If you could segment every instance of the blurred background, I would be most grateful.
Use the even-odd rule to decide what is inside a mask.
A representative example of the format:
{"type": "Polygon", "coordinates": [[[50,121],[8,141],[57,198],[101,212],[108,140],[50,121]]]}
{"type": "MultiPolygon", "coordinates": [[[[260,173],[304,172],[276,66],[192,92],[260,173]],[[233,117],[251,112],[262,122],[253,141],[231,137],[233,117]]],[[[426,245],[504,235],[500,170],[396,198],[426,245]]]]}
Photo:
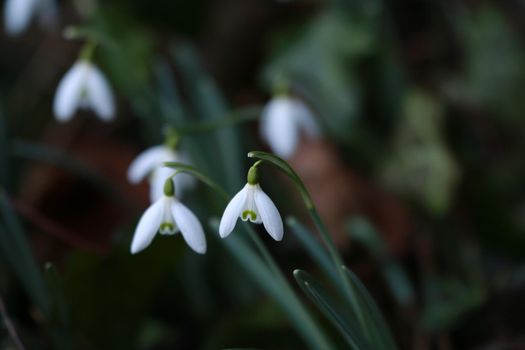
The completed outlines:
{"type": "MultiPolygon", "coordinates": [[[[233,115],[259,114],[278,80],[285,76],[294,94],[309,105],[323,129],[321,139],[304,139],[289,162],[305,182],[347,265],[360,277],[380,307],[400,349],[525,349],[525,115],[525,2],[520,0],[497,1],[467,0],[443,1],[405,0],[230,0],[214,1],[76,0],[57,2],[56,21],[40,27],[36,20],[16,37],[0,30],[0,312],[8,316],[26,349],[212,349],[246,347],[265,349],[303,349],[307,347],[281,308],[208,226],[209,217],[221,217],[225,202],[202,184],[185,195],[183,200],[204,223],[209,247],[205,257],[191,252],[179,236],[159,236],[147,250],[134,256],[128,251],[137,220],[149,203],[147,182],[135,187],[125,179],[128,166],[143,149],[164,142],[163,128],[217,120],[233,115]],[[73,25],[100,41],[93,60],[109,79],[118,101],[115,122],[104,123],[90,112],[79,112],[69,123],[57,123],[51,109],[57,83],[76,60],[85,40],[65,40],[63,29],[73,25]]],[[[260,137],[257,118],[247,118],[245,122],[184,135],[181,147],[191,155],[194,164],[233,195],[244,184],[249,150],[269,150],[260,137]]],[[[292,182],[272,167],[261,167],[261,184],[277,205],[283,218],[293,215],[308,228],[313,228],[292,182]]],[[[296,267],[322,275],[287,226],[283,242],[277,244],[257,225],[259,235],[299,294],[291,273],[296,267]]],[[[344,341],[306,296],[300,297],[339,347],[345,348],[344,341]]],[[[0,348],[17,349],[5,325],[0,328],[0,348]]]]}

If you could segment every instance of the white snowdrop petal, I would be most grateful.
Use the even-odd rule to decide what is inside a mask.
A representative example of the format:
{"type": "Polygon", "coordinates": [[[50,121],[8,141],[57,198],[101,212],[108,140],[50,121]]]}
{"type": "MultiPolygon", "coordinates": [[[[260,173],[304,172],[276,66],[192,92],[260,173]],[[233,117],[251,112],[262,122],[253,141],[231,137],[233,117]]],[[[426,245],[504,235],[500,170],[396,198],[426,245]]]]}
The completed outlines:
{"type": "Polygon", "coordinates": [[[278,241],[282,240],[284,231],[283,227],[283,223],[280,215],[276,207],[270,198],[265,194],[261,188],[257,185],[258,187],[255,193],[254,197],[256,206],[265,228],[272,238],[278,241]]]}
{"type": "Polygon", "coordinates": [[[147,149],[138,155],[133,161],[128,169],[127,175],[128,179],[131,183],[137,183],[141,181],[152,171],[164,161],[172,161],[173,157],[170,153],[168,149],[163,145],[159,145],[147,149]]]}
{"type": "Polygon", "coordinates": [[[203,228],[195,215],[185,206],[179,202],[175,202],[172,206],[172,211],[175,222],[187,244],[196,252],[203,255],[206,251],[206,241],[203,228]]]}
{"type": "Polygon", "coordinates": [[[306,135],[313,138],[318,138],[321,133],[318,123],[316,120],[314,115],[308,106],[299,100],[294,100],[295,108],[294,114],[296,115],[296,119],[299,127],[300,127],[304,130],[306,135]]]}
{"type": "MultiPolygon", "coordinates": [[[[158,166],[153,172],[150,178],[150,201],[154,202],[160,198],[164,195],[164,187],[166,180],[170,177],[175,173],[174,169],[162,166],[158,166]]],[[[177,183],[175,180],[175,184],[176,196],[179,191],[177,188],[177,183]]],[[[179,175],[174,178],[176,179],[179,175]]]]}
{"type": "Polygon", "coordinates": [[[292,101],[287,98],[276,98],[269,102],[263,112],[261,122],[261,137],[267,142],[274,153],[285,159],[289,159],[295,151],[298,143],[298,136],[297,123],[293,114],[294,112],[292,101]]]}
{"type": "Polygon", "coordinates": [[[115,112],[115,104],[112,90],[107,80],[101,71],[95,66],[91,64],[86,84],[87,88],[87,95],[93,110],[102,120],[109,121],[113,119],[115,112]]]}
{"type": "Polygon", "coordinates": [[[13,35],[14,36],[19,34],[27,28],[34,13],[36,5],[36,0],[6,0],[4,10],[4,19],[6,31],[9,35],[13,35]]]}
{"type": "Polygon", "coordinates": [[[163,200],[159,200],[150,206],[144,213],[140,219],[135,231],[131,247],[131,253],[134,254],[141,251],[150,245],[150,244],[158,230],[162,220],[163,214],[163,208],[164,204],[163,200]]]}
{"type": "Polygon", "coordinates": [[[219,231],[221,238],[227,237],[233,230],[236,224],[237,220],[241,214],[244,208],[248,193],[248,184],[236,194],[228,204],[223,214],[220,222],[219,231]]]}
{"type": "Polygon", "coordinates": [[[54,106],[53,106],[55,117],[60,121],[67,121],[72,117],[78,107],[81,100],[87,77],[89,73],[89,67],[87,63],[83,62],[77,62],[72,67],[64,76],[59,83],[54,99],[54,106]]]}

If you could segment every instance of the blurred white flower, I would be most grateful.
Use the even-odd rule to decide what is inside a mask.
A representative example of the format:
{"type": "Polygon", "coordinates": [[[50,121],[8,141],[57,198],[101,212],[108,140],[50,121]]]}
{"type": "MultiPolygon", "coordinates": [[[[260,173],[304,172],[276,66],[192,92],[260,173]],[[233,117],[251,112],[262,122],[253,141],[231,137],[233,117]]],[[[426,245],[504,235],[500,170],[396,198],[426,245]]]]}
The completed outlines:
{"type": "Polygon", "coordinates": [[[57,19],[57,5],[55,0],[6,0],[4,7],[4,18],[6,31],[9,35],[16,36],[23,32],[29,25],[35,15],[40,25],[44,27],[49,27],[55,24],[57,19]]]}
{"type": "Polygon", "coordinates": [[[131,253],[134,254],[143,250],[149,246],[158,231],[160,234],[171,235],[180,232],[188,245],[197,253],[202,254],[206,253],[206,241],[203,229],[199,221],[196,217],[188,208],[178,201],[174,194],[173,183],[170,178],[166,183],[168,189],[159,200],[154,203],[144,212],[137,225],[131,245],[131,253]]]}
{"type": "Polygon", "coordinates": [[[70,120],[78,108],[92,109],[102,120],[108,121],[112,120],[115,114],[115,106],[113,94],[110,85],[101,71],[92,63],[86,60],[80,59],[72,67],[64,76],[60,82],[57,89],[54,100],[54,113],[56,118],[60,121],[66,121],[70,120]]]}
{"type": "Polygon", "coordinates": [[[308,136],[314,138],[319,136],[320,130],[314,116],[308,107],[299,99],[287,96],[280,96],[272,99],[265,107],[262,113],[261,126],[260,130],[261,136],[269,145],[273,152],[282,158],[288,159],[295,153],[300,137],[302,131],[308,136]]]}
{"type": "MultiPolygon", "coordinates": [[[[145,177],[149,175],[150,185],[150,201],[153,203],[163,196],[163,190],[165,181],[175,173],[174,169],[162,166],[163,162],[178,162],[190,164],[189,159],[183,153],[175,151],[171,148],[165,145],[158,145],[149,148],[138,155],[133,161],[128,169],[127,177],[131,183],[136,184],[142,181],[145,177]]],[[[195,183],[194,178],[187,174],[180,174],[174,177],[176,194],[177,197],[182,197],[185,191],[193,187],[195,183]]]]}
{"type": "Polygon", "coordinates": [[[262,223],[271,237],[277,241],[282,240],[284,231],[281,217],[276,207],[272,201],[263,191],[258,183],[253,184],[247,183],[242,190],[237,193],[229,203],[226,208],[221,219],[219,230],[219,234],[223,238],[227,237],[233,230],[239,217],[244,221],[250,220],[253,223],[259,224],[262,223]]]}

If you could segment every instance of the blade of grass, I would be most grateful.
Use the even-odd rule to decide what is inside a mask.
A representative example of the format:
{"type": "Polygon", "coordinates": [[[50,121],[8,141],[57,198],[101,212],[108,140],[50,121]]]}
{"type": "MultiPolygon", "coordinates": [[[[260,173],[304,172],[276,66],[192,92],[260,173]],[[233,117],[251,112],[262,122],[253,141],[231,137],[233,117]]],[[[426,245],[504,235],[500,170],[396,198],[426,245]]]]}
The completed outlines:
{"type": "Polygon", "coordinates": [[[0,225],[0,251],[23,286],[33,302],[47,318],[50,311],[50,303],[47,288],[37,263],[32,253],[23,229],[15,213],[12,209],[7,195],[4,191],[0,189],[0,212],[2,217],[2,221],[0,225]]]}
{"type": "Polygon", "coordinates": [[[343,265],[342,270],[349,278],[356,293],[355,293],[359,303],[360,304],[365,306],[365,317],[367,317],[367,322],[372,324],[376,334],[377,340],[383,349],[396,349],[396,346],[389,329],[382,314],[374,300],[366,288],[356,275],[349,269],[343,265]]]}
{"type": "Polygon", "coordinates": [[[384,277],[398,303],[405,305],[411,304],[414,300],[414,290],[406,273],[403,269],[392,257],[388,251],[386,243],[382,237],[368,220],[361,217],[354,217],[349,223],[347,227],[351,238],[366,247],[370,252],[380,263],[382,267],[384,277]]]}
{"type": "Polygon", "coordinates": [[[358,350],[371,349],[367,342],[360,333],[356,317],[351,318],[350,314],[344,314],[341,307],[326,290],[321,284],[305,271],[297,269],[293,273],[297,282],[302,289],[313,301],[318,307],[339,331],[352,348],[358,350]]]}
{"type": "Polygon", "coordinates": [[[335,285],[340,285],[341,282],[336,270],[327,252],[323,247],[317,239],[316,241],[314,234],[304,226],[294,217],[288,217],[286,221],[288,226],[289,226],[296,237],[315,262],[321,267],[326,274],[332,281],[335,285]]]}
{"type": "MultiPolygon", "coordinates": [[[[230,252],[253,277],[263,290],[270,295],[278,303],[288,316],[310,349],[333,349],[334,347],[315,322],[312,317],[306,310],[289,286],[283,284],[275,280],[275,275],[254,252],[240,237],[238,232],[234,232],[229,238],[222,241],[226,247],[230,252]]],[[[212,228],[218,232],[218,222],[216,221],[211,223],[212,228]]]]}

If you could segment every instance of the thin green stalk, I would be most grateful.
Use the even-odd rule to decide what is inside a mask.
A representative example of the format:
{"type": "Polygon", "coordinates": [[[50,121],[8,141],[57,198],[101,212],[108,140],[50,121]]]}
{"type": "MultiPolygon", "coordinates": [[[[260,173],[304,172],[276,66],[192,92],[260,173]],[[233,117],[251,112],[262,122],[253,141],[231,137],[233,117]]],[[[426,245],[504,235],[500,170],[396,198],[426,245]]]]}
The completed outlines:
{"type": "Polygon", "coordinates": [[[287,175],[288,175],[297,187],[301,195],[309,213],[315,225],[318,230],[335,266],[342,283],[344,293],[355,311],[358,320],[367,338],[371,337],[367,324],[366,319],[363,314],[363,311],[358,302],[355,294],[343,270],[344,263],[339,253],[331,236],[325,226],[317,211],[309,193],[301,179],[294,170],[290,167],[286,161],[272,154],[258,151],[253,151],[248,153],[248,157],[268,161],[276,166],[287,175]]]}

